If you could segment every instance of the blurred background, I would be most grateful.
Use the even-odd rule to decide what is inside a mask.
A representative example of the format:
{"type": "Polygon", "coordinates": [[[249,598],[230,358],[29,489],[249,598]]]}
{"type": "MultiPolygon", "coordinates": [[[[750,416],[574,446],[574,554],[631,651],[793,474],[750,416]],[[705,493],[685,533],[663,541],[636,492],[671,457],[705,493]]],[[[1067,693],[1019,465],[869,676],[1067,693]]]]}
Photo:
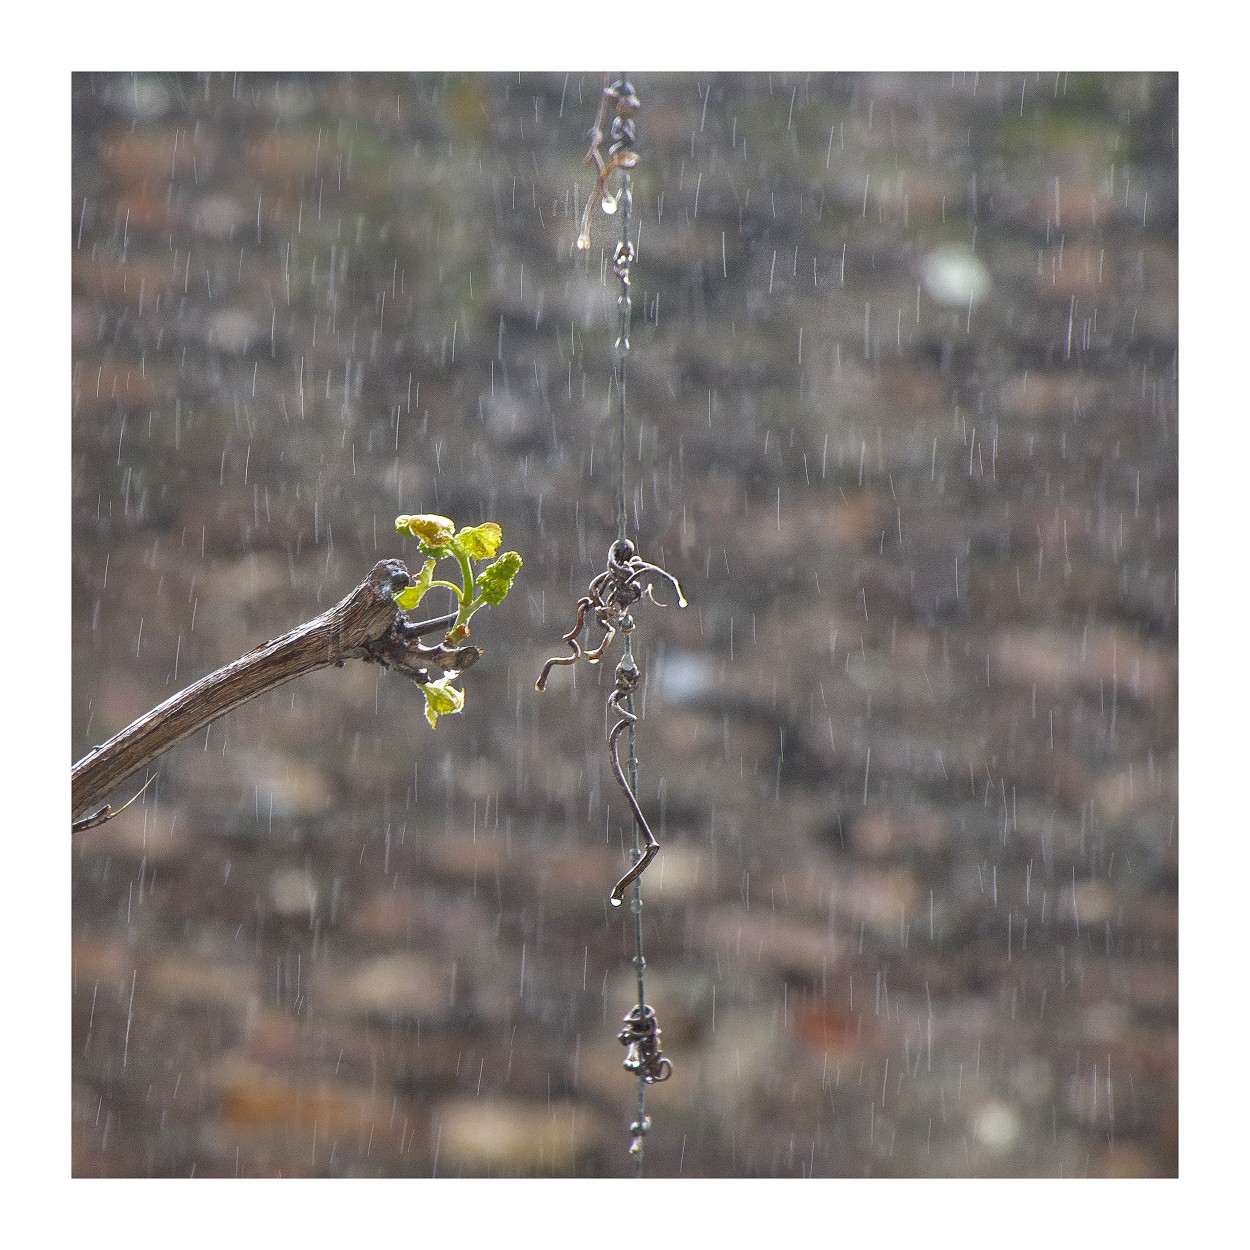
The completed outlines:
{"type": "MultiPolygon", "coordinates": [[[[1175,75],[639,75],[627,476],[632,536],[683,582],[691,608],[639,608],[640,799],[664,848],[643,879],[648,992],[675,1075],[650,1091],[646,1170],[652,1176],[1163,1176],[1177,1174],[1177,84],[1175,75]]],[[[557,669],[542,696],[532,688],[615,535],[613,218],[596,217],[589,253],[574,247],[593,172],[583,161],[604,78],[591,72],[542,75],[76,75],[73,81],[73,759],[207,672],[335,604],[383,557],[421,558],[392,528],[401,511],[499,522],[526,564],[507,603],[476,617],[465,713],[429,729],[413,685],[360,662],[305,677],[233,713],[160,758],[156,783],[122,817],[75,838],[73,888],[73,1169],[76,1176],[624,1176],[636,1093],[615,1034],[634,999],[632,917],[607,904],[633,834],[604,746],[612,668],[557,669]]]]}

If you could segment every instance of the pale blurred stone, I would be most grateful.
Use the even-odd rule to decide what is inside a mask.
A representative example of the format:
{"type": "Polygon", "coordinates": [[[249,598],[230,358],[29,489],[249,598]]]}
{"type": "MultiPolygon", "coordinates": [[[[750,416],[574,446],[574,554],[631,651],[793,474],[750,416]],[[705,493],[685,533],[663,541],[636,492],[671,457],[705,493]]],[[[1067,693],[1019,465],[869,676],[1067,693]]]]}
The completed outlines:
{"type": "Polygon", "coordinates": [[[1055,1076],[1052,1062],[1045,1058],[1021,1059],[1012,1067],[1009,1074],[1012,1090],[1027,1103],[1037,1106],[1045,1105],[1053,1100],[1055,1092],[1055,1076]]]}
{"type": "MultiPolygon", "coordinates": [[[[1043,252],[1040,258],[1036,282],[1038,296],[1043,299],[1069,299],[1074,296],[1080,301],[1097,298],[1102,284],[1111,281],[1112,276],[1105,247],[1070,245],[1065,244],[1063,248],[1055,247],[1043,252]]],[[[1119,254],[1112,250],[1112,256],[1119,254]]]]}
{"type": "Polygon", "coordinates": [[[512,861],[507,838],[480,830],[477,834],[452,834],[431,836],[426,840],[423,856],[427,868],[441,875],[459,880],[486,881],[493,880],[496,874],[507,871],[512,861]]]}
{"type": "Polygon", "coordinates": [[[1129,1142],[1117,1142],[1109,1145],[1092,1158],[1089,1171],[1092,1176],[1116,1179],[1153,1178],[1166,1175],[1155,1158],[1140,1144],[1129,1142]]]}
{"type": "Polygon", "coordinates": [[[813,863],[791,886],[791,911],[796,906],[815,909],[827,916],[830,928],[840,931],[863,924],[882,938],[900,938],[904,924],[923,900],[927,925],[927,891],[922,891],[916,876],[905,869],[845,868],[813,863]]]}
{"type": "Polygon", "coordinates": [[[80,985],[95,982],[129,987],[133,975],[137,976],[135,951],[132,945],[124,940],[93,937],[76,939],[72,945],[71,975],[80,985]]]}
{"type": "Polygon", "coordinates": [[[988,268],[972,249],[964,244],[952,243],[940,245],[927,253],[922,262],[922,279],[925,290],[931,299],[945,307],[966,309],[981,304],[991,293],[992,281],[988,268]]]}
{"type": "Polygon", "coordinates": [[[170,1004],[222,1008],[232,1012],[244,1010],[255,1000],[256,972],[252,965],[237,965],[222,963],[218,958],[194,955],[184,951],[176,951],[154,961],[141,975],[145,993],[170,1004]]]}
{"type": "Polygon", "coordinates": [[[254,220],[254,205],[251,211],[235,196],[224,192],[203,197],[195,206],[191,221],[195,229],[217,240],[228,240],[243,226],[254,220]]]}
{"type": "Polygon", "coordinates": [[[457,760],[455,771],[455,782],[459,791],[472,801],[490,802],[492,807],[497,803],[501,791],[506,789],[508,779],[504,770],[498,763],[483,756],[468,760],[457,760]]]}
{"type": "Polygon", "coordinates": [[[932,810],[912,807],[902,811],[869,811],[853,821],[850,832],[850,844],[857,853],[875,857],[897,855],[903,851],[939,852],[948,845],[949,835],[946,826],[939,813],[932,810]]]}
{"type": "Polygon", "coordinates": [[[396,953],[349,965],[317,966],[309,974],[310,998],[319,1011],[338,1016],[376,1014],[381,1015],[426,1016],[444,1013],[450,1005],[450,965],[444,966],[416,953],[396,953]]]}
{"type": "Polygon", "coordinates": [[[348,921],[348,927],[354,935],[376,941],[394,944],[410,938],[424,913],[414,891],[385,888],[377,891],[361,906],[354,910],[348,921]]]}
{"type": "Polygon", "coordinates": [[[1056,912],[1059,919],[1070,923],[1074,921],[1083,926],[1102,925],[1114,916],[1117,906],[1116,896],[1109,884],[1098,880],[1078,880],[1059,890],[1056,901],[1056,912]]]}
{"type": "Polygon", "coordinates": [[[683,1077],[699,1088],[705,1105],[715,1106],[718,1114],[728,1117],[745,1114],[753,1096],[774,1078],[781,1064],[781,1057],[790,1043],[776,1016],[769,1010],[758,1008],[719,1012],[716,1029],[697,1058],[683,1066],[683,1077]]]}
{"type": "Polygon", "coordinates": [[[715,688],[724,666],[721,661],[705,654],[681,650],[667,651],[652,680],[652,689],[673,704],[689,703],[706,695],[715,688]]]}
{"type": "Polygon", "coordinates": [[[1108,1001],[1103,1001],[1091,1005],[1082,1013],[1085,1033],[1090,1041],[1102,1044],[1111,1044],[1119,1041],[1131,1033],[1133,1022],[1133,1016],[1130,1010],[1121,1004],[1108,1001]]]}
{"type": "Polygon", "coordinates": [[[714,891],[716,884],[715,855],[711,852],[684,844],[665,843],[646,873],[644,881],[644,902],[676,904],[710,896],[714,891]]]}
{"type": "Polygon", "coordinates": [[[993,647],[991,671],[1008,680],[1057,687],[1084,684],[1097,688],[1101,682],[1108,701],[1115,686],[1125,695],[1149,701],[1169,694],[1172,683],[1171,665],[1157,649],[1120,630],[1105,629],[1085,632],[1065,632],[1048,628],[1012,628],[999,633],[993,647]]]}
{"type": "Polygon", "coordinates": [[[1174,809],[1177,797],[1176,759],[1171,759],[1161,768],[1140,760],[1127,766],[1111,770],[1099,777],[1093,791],[1092,798],[1095,810],[1101,822],[1112,823],[1163,808],[1174,809]]]}
{"type": "Polygon", "coordinates": [[[1044,372],[1037,369],[1010,376],[999,389],[999,401],[1004,415],[1033,420],[1050,415],[1068,416],[1075,410],[1085,410],[1095,406],[1102,392],[1102,385],[1097,378],[1068,372],[1044,372]]]}
{"type": "Polygon", "coordinates": [[[708,949],[745,964],[821,976],[839,963],[845,944],[828,924],[803,922],[761,907],[753,911],[738,907],[723,906],[711,910],[701,925],[704,944],[708,949]]]}
{"type": "Polygon", "coordinates": [[[304,117],[316,106],[314,94],[307,84],[297,79],[278,80],[259,100],[260,104],[267,105],[274,116],[288,121],[304,117]]]}
{"type": "Polygon", "coordinates": [[[367,1140],[375,1150],[393,1153],[410,1113],[397,1111],[397,1101],[389,1092],[384,1096],[369,1088],[321,1079],[303,1080],[277,1074],[265,1066],[231,1055],[217,1064],[214,1077],[220,1093],[220,1120],[216,1131],[232,1136],[277,1130],[294,1131],[310,1137],[315,1134],[325,1145],[327,1153],[335,1139],[343,1138],[353,1148],[367,1140]]]}
{"type": "Polygon", "coordinates": [[[276,872],[272,875],[269,887],[269,901],[272,912],[285,919],[299,919],[309,917],[316,909],[319,893],[317,880],[311,872],[301,868],[288,868],[276,872]]]}
{"type": "Polygon", "coordinates": [[[996,1098],[985,1101],[976,1111],[972,1123],[972,1133],[978,1143],[995,1154],[1008,1154],[1020,1141],[1022,1134],[1022,1124],[1019,1114],[1012,1105],[996,1098]]]}
{"type": "Polygon", "coordinates": [[[245,310],[227,308],[214,313],[208,320],[206,333],[209,344],[225,352],[245,352],[260,336],[262,329],[257,320],[245,310]]]}
{"type": "Polygon", "coordinates": [[[454,1170],[563,1175],[575,1170],[580,1160],[604,1140],[604,1127],[597,1117],[584,1107],[568,1101],[538,1102],[463,1098],[444,1101],[433,1112],[431,1132],[432,1144],[439,1158],[439,1171],[454,1170]]]}
{"type": "Polygon", "coordinates": [[[169,109],[172,102],[170,90],[158,77],[145,75],[129,74],[112,81],[104,93],[107,101],[139,122],[150,122],[164,115],[169,109]]]}
{"type": "Polygon", "coordinates": [[[231,773],[244,793],[252,791],[256,794],[260,818],[266,821],[271,811],[275,819],[288,819],[321,815],[332,806],[334,795],[323,771],[312,763],[294,756],[264,750],[250,751],[231,752],[228,761],[231,773]]]}

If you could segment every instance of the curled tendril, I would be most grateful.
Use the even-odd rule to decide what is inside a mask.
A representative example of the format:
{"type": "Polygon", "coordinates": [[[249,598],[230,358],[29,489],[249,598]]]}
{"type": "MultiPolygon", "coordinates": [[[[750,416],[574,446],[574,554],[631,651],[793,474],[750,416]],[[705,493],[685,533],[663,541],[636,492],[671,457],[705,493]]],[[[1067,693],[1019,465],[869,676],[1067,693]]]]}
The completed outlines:
{"type": "Polygon", "coordinates": [[[571,654],[567,656],[556,656],[547,660],[536,683],[536,690],[543,691],[551,671],[556,666],[573,665],[583,654],[577,639],[584,626],[585,613],[592,605],[592,600],[586,596],[578,601],[576,622],[573,629],[561,639],[571,647],[571,654]]]}
{"type": "Polygon", "coordinates": [[[596,206],[601,205],[605,214],[612,215],[617,211],[618,199],[606,193],[606,181],[614,171],[620,169],[627,170],[636,166],[639,158],[636,152],[625,150],[610,157],[608,161],[602,164],[593,189],[585,205],[577,244],[579,250],[587,250],[591,247],[590,224],[596,206]]]}
{"type": "MultiPolygon", "coordinates": [[[[575,625],[562,639],[571,653],[547,659],[536,682],[536,690],[543,691],[554,667],[574,665],[581,658],[592,664],[601,662],[618,633],[629,635],[636,626],[629,609],[643,597],[663,607],[652,589],[657,577],[667,581],[675,593],[678,607],[685,608],[688,604],[677,579],[665,569],[640,557],[630,539],[618,539],[609,549],[606,569],[591,580],[587,594],[578,600],[575,625]],[[605,635],[594,648],[585,649],[580,640],[590,616],[605,635]]],[[[607,705],[619,717],[607,737],[612,771],[625,796],[645,844],[629,871],[619,880],[610,895],[613,906],[619,906],[629,885],[638,879],[660,849],[620,763],[617,744],[621,733],[638,719],[626,702],[639,685],[641,673],[628,654],[615,669],[615,684],[607,705]]]]}
{"type": "Polygon", "coordinates": [[[591,246],[590,224],[596,206],[601,206],[604,213],[610,215],[617,211],[618,197],[606,192],[606,182],[614,171],[631,169],[637,165],[640,156],[633,150],[635,132],[634,115],[640,107],[640,102],[631,84],[625,80],[606,84],[601,95],[598,114],[589,134],[590,143],[585,160],[595,166],[597,173],[596,182],[584,208],[577,244],[578,250],[588,250],[591,246]],[[615,112],[610,125],[610,143],[606,160],[601,149],[605,139],[604,128],[610,108],[615,112]]]}
{"type": "Polygon", "coordinates": [[[631,867],[618,881],[611,892],[610,898],[613,906],[620,906],[627,887],[640,877],[660,849],[660,845],[652,832],[620,764],[617,743],[622,731],[637,721],[637,717],[623,702],[638,686],[641,674],[635,666],[626,667],[624,660],[616,669],[616,686],[607,703],[620,717],[609,734],[608,743],[613,773],[626,798],[645,843],[631,867]]]}

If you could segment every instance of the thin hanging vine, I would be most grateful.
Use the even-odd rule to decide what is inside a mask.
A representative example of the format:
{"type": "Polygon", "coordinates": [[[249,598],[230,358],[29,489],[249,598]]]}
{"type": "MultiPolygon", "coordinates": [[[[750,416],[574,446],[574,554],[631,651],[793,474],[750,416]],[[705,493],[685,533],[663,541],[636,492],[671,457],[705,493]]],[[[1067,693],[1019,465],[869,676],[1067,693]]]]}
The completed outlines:
{"type": "Polygon", "coordinates": [[[643,558],[627,535],[627,501],[625,478],[627,367],[630,348],[631,269],[636,253],[629,236],[632,201],[631,170],[639,163],[635,143],[635,116],[641,103],[626,74],[604,85],[586,159],[596,167],[597,179],[585,206],[577,246],[580,251],[591,247],[590,227],[596,206],[620,219],[620,236],[613,253],[613,271],[619,282],[615,375],[617,430],[617,538],[608,551],[606,569],[590,581],[587,594],[578,600],[574,627],[562,637],[570,653],[546,660],[535,687],[542,692],[554,667],[601,661],[619,633],[624,639],[623,655],[616,667],[614,686],[606,704],[617,718],[606,738],[611,769],[632,813],[634,832],[631,866],[611,890],[611,904],[619,906],[632,885],[631,910],[634,920],[637,1002],[626,1015],[618,1039],[628,1048],[623,1066],[638,1078],[637,1111],[629,1127],[635,1175],[642,1175],[645,1136],[652,1124],[646,1112],[646,1087],[670,1078],[672,1062],[662,1054],[659,1021],[646,999],[643,942],[641,876],[660,848],[637,799],[638,773],[633,696],[641,681],[641,671],[633,656],[632,639],[636,624],[631,608],[644,599],[665,607],[653,594],[656,580],[668,582],[681,609],[688,605],[677,578],[662,567],[643,558]],[[582,635],[592,624],[604,634],[594,647],[583,646],[582,635]],[[622,767],[618,743],[623,733],[627,738],[627,759],[622,767]],[[609,178],[619,173],[619,189],[610,191],[609,178]],[[609,133],[603,128],[611,113],[609,133]]]}

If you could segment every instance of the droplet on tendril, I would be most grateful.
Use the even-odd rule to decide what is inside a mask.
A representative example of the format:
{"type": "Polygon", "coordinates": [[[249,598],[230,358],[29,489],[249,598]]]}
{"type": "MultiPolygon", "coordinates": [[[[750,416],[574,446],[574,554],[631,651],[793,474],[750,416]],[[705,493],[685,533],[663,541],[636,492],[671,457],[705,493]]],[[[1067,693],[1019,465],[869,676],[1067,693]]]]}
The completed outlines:
{"type": "Polygon", "coordinates": [[[610,216],[616,213],[618,205],[618,201],[616,197],[606,193],[602,196],[601,203],[601,207],[604,214],[610,216]]]}
{"type": "Polygon", "coordinates": [[[589,250],[591,246],[591,238],[589,233],[581,233],[577,240],[577,246],[578,250],[589,250]]]}

